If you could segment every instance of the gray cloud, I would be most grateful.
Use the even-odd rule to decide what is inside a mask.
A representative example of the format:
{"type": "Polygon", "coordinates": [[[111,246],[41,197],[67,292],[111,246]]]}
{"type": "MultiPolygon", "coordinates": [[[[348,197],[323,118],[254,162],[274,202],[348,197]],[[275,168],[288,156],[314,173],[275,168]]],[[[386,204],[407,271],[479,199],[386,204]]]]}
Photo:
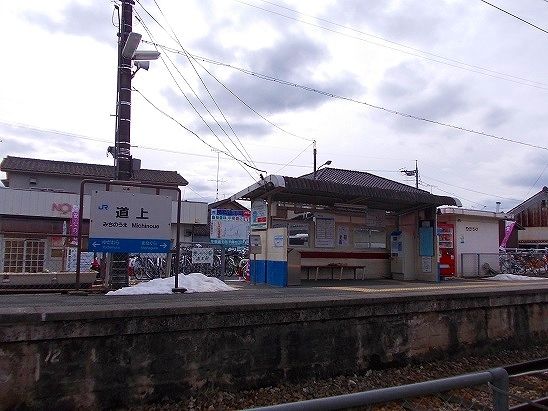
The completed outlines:
{"type": "Polygon", "coordinates": [[[379,88],[379,92],[380,96],[392,100],[397,98],[410,97],[425,90],[433,79],[429,79],[425,72],[425,68],[422,63],[414,62],[404,62],[396,66],[390,68],[385,72],[383,80],[379,88]]]}
{"type": "Polygon", "coordinates": [[[323,17],[341,24],[357,28],[371,28],[391,40],[400,41],[406,40],[413,43],[424,43],[431,46],[433,42],[441,40],[447,31],[448,26],[445,17],[451,18],[454,25],[454,16],[462,16],[467,8],[462,4],[454,4],[437,0],[429,0],[417,2],[374,0],[345,3],[345,7],[341,7],[338,2],[328,9],[323,17]]]}
{"type": "Polygon", "coordinates": [[[62,135],[51,132],[5,124],[0,123],[0,134],[4,142],[0,144],[2,151],[9,155],[16,155],[43,158],[47,157],[49,153],[54,153],[63,156],[62,160],[75,161],[89,161],[89,158],[97,157],[97,154],[106,152],[107,142],[101,148],[101,143],[94,143],[93,147],[88,146],[85,141],[77,139],[68,135],[62,135]],[[86,153],[88,158],[80,158],[79,153],[86,153]]]}
{"type": "Polygon", "coordinates": [[[495,107],[488,110],[488,112],[484,115],[483,120],[483,125],[488,129],[494,129],[499,127],[509,122],[513,116],[513,112],[507,109],[499,107],[495,107]]]}
{"type": "MultiPolygon", "coordinates": [[[[424,91],[423,95],[415,94],[412,99],[407,98],[403,98],[403,105],[398,101],[399,99],[392,100],[389,105],[393,107],[398,107],[398,111],[442,122],[451,122],[451,118],[458,114],[466,112],[470,109],[471,105],[466,95],[467,92],[465,84],[445,84],[439,86],[432,92],[428,90],[424,91]],[[408,100],[415,100],[410,104],[408,100]]],[[[399,131],[412,132],[416,132],[432,125],[431,123],[403,117],[396,117],[392,116],[394,120],[393,126],[399,131]]]]}
{"type": "MultiPolygon", "coordinates": [[[[350,73],[338,73],[331,77],[320,80],[313,80],[315,71],[320,63],[329,59],[329,54],[323,45],[303,36],[290,36],[271,47],[254,52],[247,57],[247,67],[256,72],[273,76],[280,79],[341,95],[353,96],[364,92],[364,86],[350,73]]],[[[313,92],[308,92],[292,86],[264,80],[235,71],[223,84],[249,105],[263,115],[270,115],[286,111],[307,108],[314,108],[327,101],[327,97],[313,92]]],[[[223,110],[231,114],[254,116],[248,108],[240,102],[229,92],[206,73],[203,77],[210,90],[223,110]]],[[[174,107],[189,104],[178,96],[179,92],[170,91],[163,94],[174,107]]]]}
{"type": "Polygon", "coordinates": [[[544,185],[548,185],[548,170],[546,167],[548,164],[548,155],[537,151],[536,153],[528,155],[524,162],[526,166],[520,170],[515,170],[506,176],[506,183],[512,186],[516,186],[520,188],[531,188],[537,179],[538,177],[539,179],[536,183],[535,187],[540,187],[539,189],[544,185]]]}
{"type": "MultiPolygon", "coordinates": [[[[27,156],[35,151],[33,145],[26,143],[21,142],[13,138],[9,138],[1,137],[0,147],[2,152],[8,155],[21,156],[27,156]]],[[[0,129],[2,127],[0,124],[0,129]]]]}
{"type": "Polygon", "coordinates": [[[60,20],[55,19],[46,13],[31,11],[24,13],[24,17],[30,22],[37,25],[50,32],[55,33],[64,33],[73,35],[90,37],[98,41],[114,45],[116,40],[115,34],[116,30],[112,25],[112,8],[108,7],[105,3],[99,7],[94,2],[87,5],[76,2],[72,2],[67,5],[63,11],[63,18],[60,20]]]}

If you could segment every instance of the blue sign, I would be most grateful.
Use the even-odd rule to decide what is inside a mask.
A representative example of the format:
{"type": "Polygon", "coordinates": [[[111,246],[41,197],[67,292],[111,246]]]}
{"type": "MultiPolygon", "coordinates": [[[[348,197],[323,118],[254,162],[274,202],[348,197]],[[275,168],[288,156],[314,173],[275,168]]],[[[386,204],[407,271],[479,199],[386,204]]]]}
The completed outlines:
{"type": "Polygon", "coordinates": [[[129,239],[107,238],[89,238],[88,247],[88,251],[97,252],[105,252],[150,253],[168,253],[171,248],[171,240],[139,239],[129,239]]]}

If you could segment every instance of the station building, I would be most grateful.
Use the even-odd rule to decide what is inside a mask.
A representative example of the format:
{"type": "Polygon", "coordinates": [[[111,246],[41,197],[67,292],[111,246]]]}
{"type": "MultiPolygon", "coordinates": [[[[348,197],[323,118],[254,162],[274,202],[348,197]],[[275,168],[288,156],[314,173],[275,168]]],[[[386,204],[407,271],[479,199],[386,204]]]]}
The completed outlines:
{"type": "MultiPolygon", "coordinates": [[[[2,180],[4,187],[0,189],[0,270],[7,273],[32,273],[46,271],[75,271],[75,239],[70,237],[69,226],[73,211],[78,210],[80,187],[83,179],[110,180],[114,174],[114,166],[7,156],[0,164],[0,170],[6,173],[6,179],[2,180]]],[[[207,224],[207,203],[183,201],[181,205],[181,241],[192,241],[194,227],[207,224]]],[[[139,168],[134,166],[134,180],[144,183],[171,186],[176,189],[189,183],[175,171],[152,170],[139,168]]],[[[89,228],[89,215],[90,193],[94,190],[105,190],[105,184],[85,184],[82,235],[87,235],[89,228]]],[[[141,193],[172,195],[172,236],[175,240],[177,216],[177,194],[175,190],[158,190],[151,188],[140,188],[141,193]]]]}
{"type": "Polygon", "coordinates": [[[437,245],[437,206],[461,206],[460,200],[450,197],[438,196],[422,190],[365,172],[332,168],[325,168],[300,177],[272,175],[232,196],[231,200],[251,200],[251,232],[250,245],[252,281],[280,286],[297,285],[306,280],[391,278],[405,280],[418,280],[435,281],[439,280],[439,251],[437,245]]]}
{"type": "Polygon", "coordinates": [[[539,248],[548,249],[548,187],[544,186],[542,190],[509,211],[508,213],[513,215],[516,221],[523,229],[518,231],[518,243],[520,248],[539,248]]]}

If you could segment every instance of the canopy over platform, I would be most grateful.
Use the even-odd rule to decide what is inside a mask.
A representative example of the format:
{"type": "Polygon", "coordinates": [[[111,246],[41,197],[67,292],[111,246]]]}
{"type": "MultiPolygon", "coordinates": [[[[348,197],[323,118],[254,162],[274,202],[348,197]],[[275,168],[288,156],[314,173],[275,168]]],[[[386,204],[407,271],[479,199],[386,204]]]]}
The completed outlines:
{"type": "Polygon", "coordinates": [[[283,202],[324,206],[335,209],[368,208],[389,211],[400,214],[415,210],[445,205],[452,206],[463,206],[457,198],[433,195],[429,192],[364,172],[331,168],[327,168],[317,171],[316,176],[312,173],[297,178],[277,175],[271,175],[239,192],[232,196],[231,200],[247,200],[266,199],[283,202]]]}

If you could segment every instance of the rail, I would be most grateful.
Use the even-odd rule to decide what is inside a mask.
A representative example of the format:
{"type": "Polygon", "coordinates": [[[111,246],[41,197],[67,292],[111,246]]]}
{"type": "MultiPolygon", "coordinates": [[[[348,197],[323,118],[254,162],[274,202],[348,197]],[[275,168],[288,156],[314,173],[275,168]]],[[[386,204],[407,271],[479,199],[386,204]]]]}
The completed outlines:
{"type": "Polygon", "coordinates": [[[508,394],[509,386],[509,377],[507,371],[503,368],[496,368],[490,370],[429,381],[406,385],[343,395],[296,402],[257,408],[253,410],[272,411],[300,411],[337,410],[361,407],[374,404],[401,400],[414,397],[438,393],[483,384],[491,385],[492,405],[494,411],[509,410],[508,394]]]}

